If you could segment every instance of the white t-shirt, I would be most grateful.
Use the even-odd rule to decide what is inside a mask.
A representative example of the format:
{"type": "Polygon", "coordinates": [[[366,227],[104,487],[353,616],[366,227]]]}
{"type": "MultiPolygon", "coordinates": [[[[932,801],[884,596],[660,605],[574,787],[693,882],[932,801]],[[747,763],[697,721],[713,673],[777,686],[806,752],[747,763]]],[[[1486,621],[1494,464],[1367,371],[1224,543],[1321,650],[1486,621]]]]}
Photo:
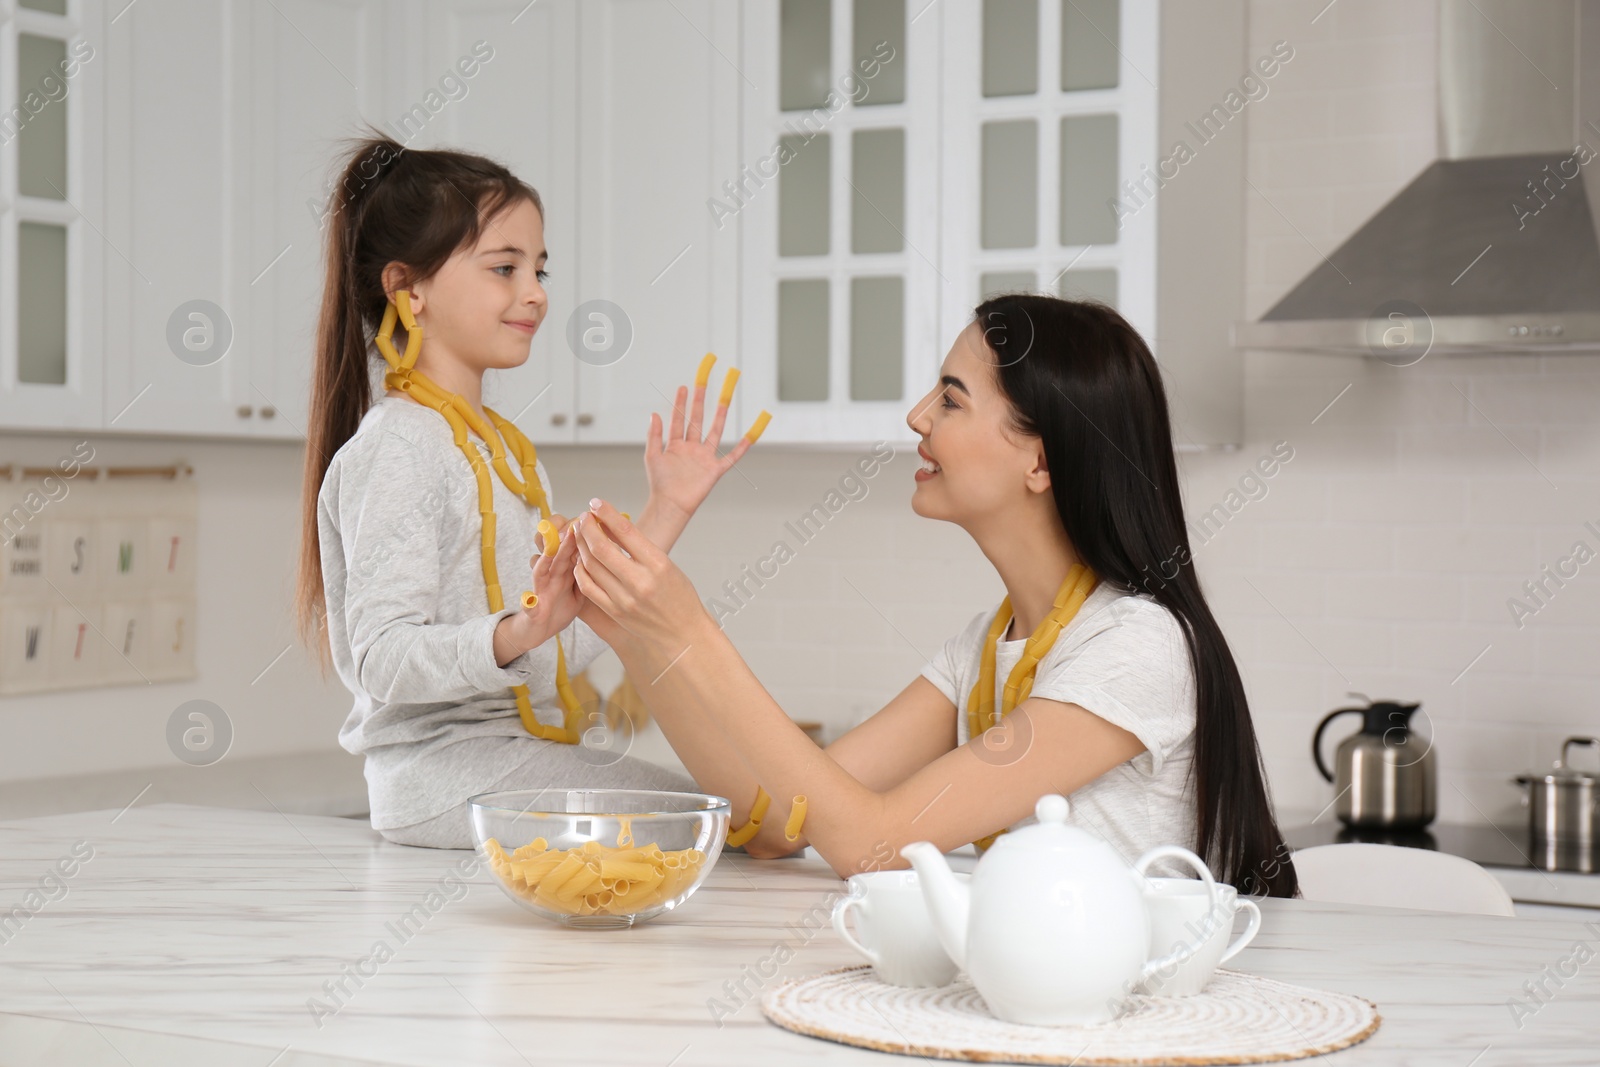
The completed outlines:
{"type": "MultiPolygon", "coordinates": [[[[1180,621],[1154,599],[1101,581],[1038,665],[1030,696],[1072,703],[1137,736],[1147,749],[1070,794],[1068,822],[1101,836],[1131,863],[1149,848],[1173,843],[1196,851],[1195,783],[1190,780],[1196,713],[1194,675],[1180,621]]],[[[957,744],[969,742],[966,707],[980,670],[983,646],[995,613],[993,609],[978,614],[963,630],[948,640],[921,673],[956,705],[957,744]]],[[[1005,680],[1020,658],[1027,638],[997,643],[995,708],[1000,709],[1005,680]]],[[[1162,859],[1149,868],[1152,875],[1194,876],[1188,865],[1162,859]]],[[[1031,813],[1012,825],[1014,829],[1036,822],[1031,813]]]]}

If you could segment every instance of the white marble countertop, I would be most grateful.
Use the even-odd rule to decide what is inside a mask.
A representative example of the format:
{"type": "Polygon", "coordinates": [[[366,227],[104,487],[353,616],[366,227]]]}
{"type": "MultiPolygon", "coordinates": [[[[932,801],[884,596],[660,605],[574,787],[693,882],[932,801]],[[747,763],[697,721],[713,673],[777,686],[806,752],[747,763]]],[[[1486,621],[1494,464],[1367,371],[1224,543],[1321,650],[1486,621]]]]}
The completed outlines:
{"type": "MultiPolygon", "coordinates": [[[[447,880],[470,853],[405,848],[387,843],[361,820],[164,804],[0,822],[0,1061],[7,1065],[328,1067],[337,1064],[671,1067],[828,1062],[894,1064],[913,1061],[792,1034],[764,1020],[756,997],[735,992],[858,962],[832,931],[826,916],[843,883],[814,855],[766,862],[726,853],[696,896],[677,912],[628,931],[574,931],[544,923],[506,900],[484,869],[463,886],[447,880]],[[391,925],[418,904],[427,918],[402,939],[391,925]],[[308,1002],[315,996],[338,1009],[318,1023],[308,1002]],[[324,984],[343,978],[348,994],[330,998],[324,984]],[[784,945],[793,956],[763,980],[784,945]],[[718,1024],[713,999],[731,1011],[718,1024]]],[[[1322,1059],[1342,1065],[1433,1064],[1461,1067],[1600,1063],[1600,923],[1467,916],[1270,900],[1261,936],[1229,966],[1295,983],[1361,995],[1378,1003],[1384,1024],[1369,1041],[1322,1059]],[[1550,996],[1530,1001],[1523,983],[1541,979],[1550,996]],[[1530,1007],[1519,1020],[1510,1005],[1514,997],[1530,1007]]]]}

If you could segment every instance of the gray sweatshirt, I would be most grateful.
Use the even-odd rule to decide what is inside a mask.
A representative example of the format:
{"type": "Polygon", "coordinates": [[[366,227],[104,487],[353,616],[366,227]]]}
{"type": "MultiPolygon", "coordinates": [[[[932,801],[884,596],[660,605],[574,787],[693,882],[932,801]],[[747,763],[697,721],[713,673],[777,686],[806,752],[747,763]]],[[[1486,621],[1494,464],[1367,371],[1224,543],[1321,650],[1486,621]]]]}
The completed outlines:
{"type": "MultiPolygon", "coordinates": [[[[437,817],[486,785],[484,768],[469,759],[452,759],[440,750],[479,737],[515,737],[546,745],[526,733],[510,686],[526,683],[538,721],[560,726],[564,718],[555,689],[556,643],[550,640],[499,667],[491,641],[499,620],[520,610],[520,593],[531,586],[531,559],[539,551],[538,510],[512,493],[490,467],[497,524],[495,558],[505,608],[490,614],[483,569],[476,480],[444,417],[408,398],[381,397],[365,416],[355,434],[334,456],[318,493],[318,523],[331,655],[339,676],[356,700],[338,735],[342,748],[364,756],[373,827],[381,830],[437,817]]],[[[578,674],[605,650],[605,644],[585,623],[574,621],[560,636],[569,673],[578,674]]],[[[469,431],[469,440],[489,463],[489,447],[469,431]]],[[[537,471],[554,510],[554,497],[541,462],[537,471]]]]}

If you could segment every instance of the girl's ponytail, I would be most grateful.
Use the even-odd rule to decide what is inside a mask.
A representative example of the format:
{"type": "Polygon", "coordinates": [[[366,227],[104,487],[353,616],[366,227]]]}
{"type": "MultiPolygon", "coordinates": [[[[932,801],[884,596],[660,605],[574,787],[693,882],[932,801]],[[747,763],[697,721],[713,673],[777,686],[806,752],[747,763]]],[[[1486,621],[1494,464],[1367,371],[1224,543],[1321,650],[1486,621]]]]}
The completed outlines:
{"type": "Polygon", "coordinates": [[[538,193],[500,164],[480,156],[441,150],[411,150],[370,127],[369,134],[355,145],[330,196],[326,214],[325,279],[317,327],[304,468],[301,545],[296,596],[296,618],[302,640],[316,650],[324,675],[330,664],[317,511],[318,493],[334,455],[355,433],[374,400],[380,360],[371,344],[388,300],[382,284],[383,268],[394,261],[406,265],[412,283],[431,277],[458,248],[475,244],[487,220],[523,198],[543,210],[538,193]]]}

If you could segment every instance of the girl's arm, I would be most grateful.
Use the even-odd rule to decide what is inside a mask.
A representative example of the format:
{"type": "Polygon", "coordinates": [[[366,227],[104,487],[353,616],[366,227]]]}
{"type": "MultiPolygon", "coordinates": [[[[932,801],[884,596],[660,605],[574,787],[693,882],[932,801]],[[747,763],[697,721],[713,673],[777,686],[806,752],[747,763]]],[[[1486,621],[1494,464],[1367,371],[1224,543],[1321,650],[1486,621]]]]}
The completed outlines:
{"type": "MultiPolygon", "coordinates": [[[[580,523],[576,578],[582,595],[609,618],[594,625],[617,651],[657,718],[682,756],[702,742],[728,746],[774,799],[767,820],[784,821],[793,795],[807,796],[806,839],[842,878],[872,868],[901,868],[898,849],[911,841],[928,840],[947,852],[1029,815],[1041,794],[1072,792],[1144,750],[1139,738],[1076,705],[1030,697],[1001,723],[995,745],[979,739],[948,751],[895,785],[869,786],[811,743],[769,695],[701,605],[686,577],[612,508],[601,503],[595,512],[618,543],[589,515],[580,523]]],[[[715,777],[701,786],[718,793],[715,777]]]]}
{"type": "MultiPolygon", "coordinates": [[[[388,434],[381,448],[361,453],[360,479],[345,473],[337,498],[319,502],[319,523],[324,538],[337,539],[342,551],[328,563],[327,581],[343,589],[342,613],[357,686],[384,703],[431,703],[455,701],[521,684],[554,686],[553,669],[542,669],[543,658],[508,654],[534,645],[524,622],[510,623],[517,637],[502,641],[502,627],[524,613],[519,603],[458,623],[441,623],[436,616],[441,587],[444,526],[451,512],[441,502],[450,500],[450,479],[431,454],[401,435],[388,434]]],[[[567,560],[568,584],[575,547],[567,560]]],[[[515,596],[523,587],[507,585],[515,596]]]]}

